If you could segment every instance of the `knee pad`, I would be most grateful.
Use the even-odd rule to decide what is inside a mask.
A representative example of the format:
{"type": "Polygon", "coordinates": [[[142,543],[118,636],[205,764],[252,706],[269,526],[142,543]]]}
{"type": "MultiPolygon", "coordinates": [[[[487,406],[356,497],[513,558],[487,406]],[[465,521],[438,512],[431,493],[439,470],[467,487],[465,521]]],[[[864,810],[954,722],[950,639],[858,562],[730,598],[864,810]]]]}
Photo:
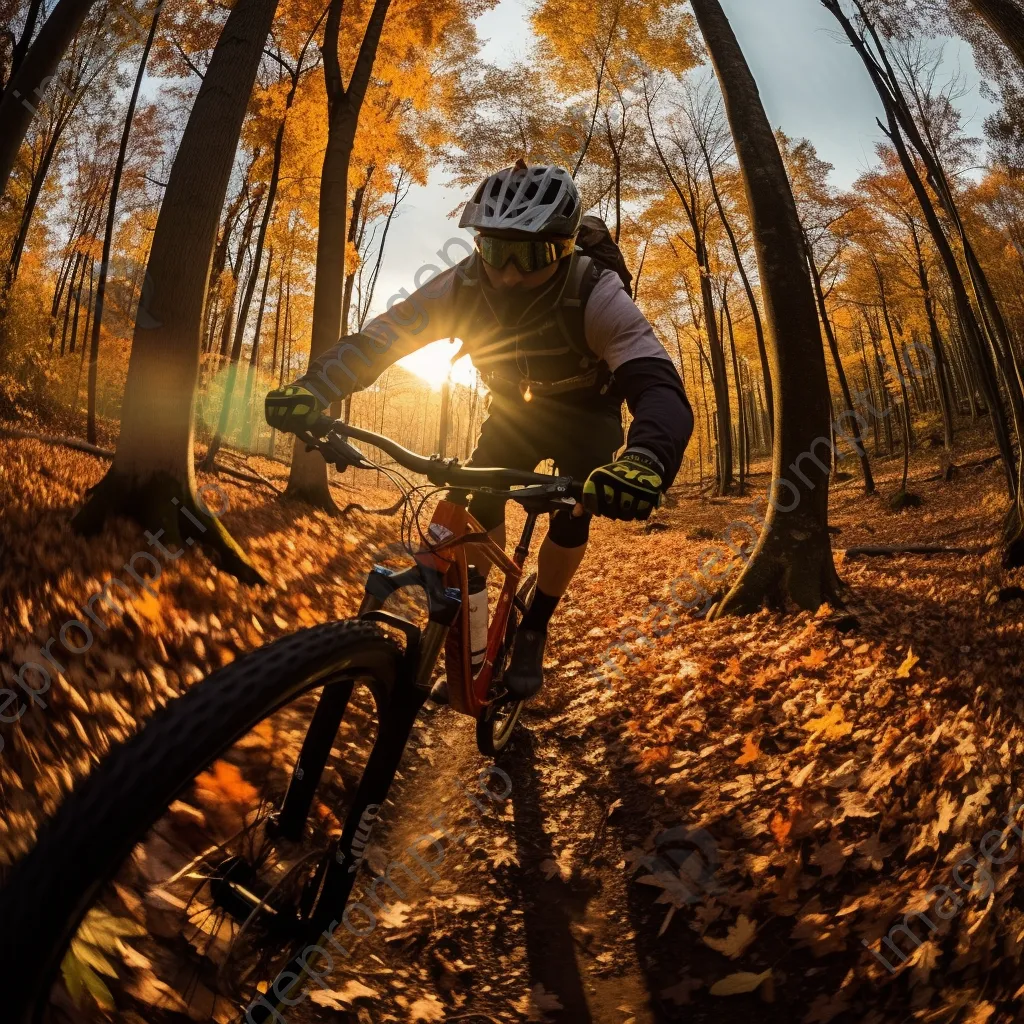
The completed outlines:
{"type": "Polygon", "coordinates": [[[559,509],[551,514],[548,535],[549,539],[558,546],[569,549],[576,548],[586,544],[589,538],[590,523],[592,518],[591,513],[585,513],[575,518],[572,514],[572,510],[567,507],[559,509]]]}

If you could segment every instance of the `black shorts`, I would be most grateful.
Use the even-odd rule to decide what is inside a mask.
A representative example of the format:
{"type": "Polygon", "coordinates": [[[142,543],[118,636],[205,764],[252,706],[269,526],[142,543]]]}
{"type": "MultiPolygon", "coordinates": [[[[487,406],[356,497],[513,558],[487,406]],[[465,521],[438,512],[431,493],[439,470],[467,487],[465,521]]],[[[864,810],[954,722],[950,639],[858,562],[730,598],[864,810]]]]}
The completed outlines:
{"type": "MultiPolygon", "coordinates": [[[[582,483],[594,469],[611,461],[623,442],[621,415],[619,408],[591,411],[553,399],[535,399],[527,404],[521,397],[504,398],[492,392],[491,405],[482,426],[477,445],[468,463],[473,466],[510,468],[531,471],[542,461],[553,459],[557,472],[582,483]]],[[[504,501],[484,495],[474,495],[470,502],[473,514],[488,531],[504,520],[504,501]]]]}

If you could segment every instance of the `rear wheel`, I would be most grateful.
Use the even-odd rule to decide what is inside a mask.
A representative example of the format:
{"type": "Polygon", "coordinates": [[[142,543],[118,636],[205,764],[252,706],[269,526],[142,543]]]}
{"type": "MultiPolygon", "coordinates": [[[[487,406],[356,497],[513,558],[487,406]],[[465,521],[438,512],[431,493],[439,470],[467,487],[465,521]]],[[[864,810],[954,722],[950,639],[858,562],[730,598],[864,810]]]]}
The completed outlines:
{"type": "Polygon", "coordinates": [[[310,938],[315,905],[329,867],[341,859],[339,847],[348,809],[363,810],[355,796],[371,746],[369,726],[391,702],[403,655],[400,647],[369,623],[336,621],[286,637],[221,669],[158,712],[131,741],[115,749],[69,797],[41,831],[35,849],[13,869],[0,896],[0,959],[13,983],[5,995],[5,1020],[21,1024],[168,1024],[187,1021],[239,1022],[298,946],[310,938]]]}
{"type": "Polygon", "coordinates": [[[527,608],[532,600],[537,585],[537,577],[534,573],[520,587],[515,604],[510,614],[499,662],[500,670],[496,673],[492,688],[495,698],[483,711],[477,721],[477,740],[479,752],[490,757],[495,756],[507,745],[521,714],[525,701],[504,699],[502,677],[511,657],[513,643],[521,620],[520,608],[527,608]]]}

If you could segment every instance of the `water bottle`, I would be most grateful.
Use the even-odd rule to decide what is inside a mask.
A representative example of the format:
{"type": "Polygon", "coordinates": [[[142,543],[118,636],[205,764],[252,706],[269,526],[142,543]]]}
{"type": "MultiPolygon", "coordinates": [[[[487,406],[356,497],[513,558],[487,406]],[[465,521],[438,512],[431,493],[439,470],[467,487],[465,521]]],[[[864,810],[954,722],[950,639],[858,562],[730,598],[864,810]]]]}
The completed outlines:
{"type": "Polygon", "coordinates": [[[485,576],[474,566],[469,565],[468,594],[470,625],[471,666],[474,675],[478,672],[484,661],[486,653],[488,622],[488,594],[485,576]]]}

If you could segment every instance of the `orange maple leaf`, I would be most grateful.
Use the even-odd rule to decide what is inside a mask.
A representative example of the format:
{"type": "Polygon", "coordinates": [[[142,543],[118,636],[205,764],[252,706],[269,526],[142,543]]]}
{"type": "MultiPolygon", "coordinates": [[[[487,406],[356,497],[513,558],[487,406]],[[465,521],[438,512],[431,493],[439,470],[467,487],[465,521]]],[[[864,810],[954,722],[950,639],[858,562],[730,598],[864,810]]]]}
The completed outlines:
{"type": "Polygon", "coordinates": [[[745,738],[741,755],[736,759],[735,764],[740,765],[744,765],[752,763],[757,760],[761,753],[757,740],[754,734],[748,734],[745,738]]]}
{"type": "Polygon", "coordinates": [[[800,661],[803,668],[810,670],[823,666],[827,660],[827,655],[824,649],[814,649],[800,661]]]}
{"type": "Polygon", "coordinates": [[[770,822],[770,829],[773,835],[781,847],[787,844],[792,826],[792,820],[780,811],[775,811],[772,816],[770,822]]]}

